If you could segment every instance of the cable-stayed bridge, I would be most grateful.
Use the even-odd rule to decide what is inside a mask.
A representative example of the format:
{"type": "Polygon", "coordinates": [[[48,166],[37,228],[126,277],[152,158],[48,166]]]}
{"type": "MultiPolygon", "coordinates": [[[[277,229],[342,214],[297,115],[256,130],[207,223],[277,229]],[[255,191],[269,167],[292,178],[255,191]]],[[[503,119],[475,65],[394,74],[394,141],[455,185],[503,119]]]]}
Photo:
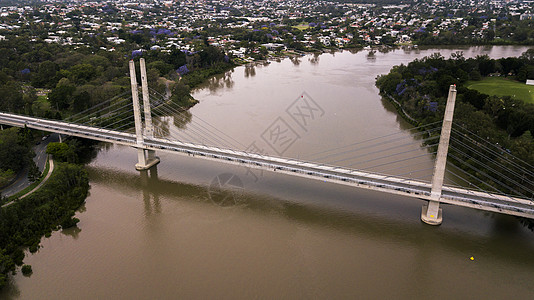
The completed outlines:
{"type": "MultiPolygon", "coordinates": [[[[153,115],[163,115],[177,114],[184,120],[188,118],[188,112],[167,104],[165,97],[148,88],[144,63],[142,59],[141,70],[143,105],[139,104],[138,91],[134,64],[130,62],[132,94],[124,99],[114,98],[106,104],[100,104],[64,121],[51,120],[5,113],[0,113],[0,123],[11,126],[24,127],[129,146],[138,149],[137,169],[141,170],[150,168],[159,162],[154,152],[162,151],[243,166],[249,168],[261,169],[383,192],[428,200],[428,205],[424,205],[421,217],[424,222],[436,225],[442,222],[440,203],[444,203],[534,219],[534,204],[532,197],[534,184],[532,170],[527,164],[495,147],[464,128],[453,128],[452,119],[456,94],[455,86],[451,86],[443,125],[431,124],[413,129],[413,137],[420,138],[427,155],[436,157],[431,180],[427,181],[416,178],[408,178],[400,174],[390,175],[337,165],[347,159],[341,154],[354,153],[359,149],[374,148],[373,154],[384,152],[384,157],[365,158],[367,154],[357,154],[350,157],[367,163],[376,162],[365,170],[409,161],[418,156],[399,159],[393,162],[382,162],[383,159],[414,150],[402,150],[403,145],[395,144],[391,147],[387,145],[401,139],[392,135],[381,137],[318,153],[316,162],[260,154],[248,151],[234,150],[240,146],[231,146],[233,138],[207,123],[194,128],[188,133],[178,132],[178,134],[187,134],[193,142],[186,142],[184,137],[172,137],[172,129],[167,126],[153,126],[153,115]],[[213,144],[222,146],[207,145],[199,140],[210,140],[213,144]],[[454,185],[444,184],[445,174],[454,185]],[[334,163],[317,162],[327,158],[332,159],[334,163]]],[[[412,164],[391,168],[398,169],[414,168],[412,164]]],[[[411,169],[410,173],[425,171],[411,169]]]]}

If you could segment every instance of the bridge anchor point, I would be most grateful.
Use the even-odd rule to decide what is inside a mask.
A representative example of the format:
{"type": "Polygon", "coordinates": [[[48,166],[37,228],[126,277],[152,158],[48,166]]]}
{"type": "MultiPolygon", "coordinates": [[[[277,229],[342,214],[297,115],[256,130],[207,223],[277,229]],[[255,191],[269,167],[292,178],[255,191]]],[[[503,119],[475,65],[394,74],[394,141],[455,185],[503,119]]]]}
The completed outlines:
{"type": "Polygon", "coordinates": [[[137,163],[135,166],[136,170],[140,171],[147,170],[156,165],[159,164],[160,160],[159,157],[154,157],[153,159],[147,160],[145,164],[137,163]]]}
{"type": "Polygon", "coordinates": [[[424,223],[431,225],[440,225],[442,222],[442,210],[440,207],[437,211],[437,213],[428,213],[430,203],[426,205],[425,204],[422,208],[421,219],[424,223]]]}

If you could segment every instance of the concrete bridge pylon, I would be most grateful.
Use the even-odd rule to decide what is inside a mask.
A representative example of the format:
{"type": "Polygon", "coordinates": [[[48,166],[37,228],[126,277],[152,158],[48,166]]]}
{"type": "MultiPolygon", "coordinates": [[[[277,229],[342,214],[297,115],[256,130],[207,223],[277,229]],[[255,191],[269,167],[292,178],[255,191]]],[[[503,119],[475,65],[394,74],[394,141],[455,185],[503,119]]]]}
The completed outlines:
{"type": "Polygon", "coordinates": [[[149,138],[153,138],[153,129],[149,96],[145,62],[143,58],[141,58],[140,66],[141,70],[142,91],[145,122],[144,127],[141,112],[138,91],[138,87],[135,68],[135,62],[131,59],[129,63],[133,105],[136,136],[136,146],[138,153],[138,162],[135,166],[136,169],[140,171],[149,169],[160,162],[159,158],[155,156],[155,151],[146,149],[144,145],[144,138],[145,134],[149,138]]]}
{"type": "Polygon", "coordinates": [[[432,225],[440,225],[442,222],[442,210],[440,207],[440,202],[446,168],[447,157],[450,139],[450,135],[452,130],[452,125],[456,96],[457,92],[456,89],[456,85],[451,85],[449,91],[441,132],[440,141],[438,147],[432,180],[431,187],[431,192],[430,199],[426,205],[424,205],[422,209],[421,220],[426,223],[432,225]]]}

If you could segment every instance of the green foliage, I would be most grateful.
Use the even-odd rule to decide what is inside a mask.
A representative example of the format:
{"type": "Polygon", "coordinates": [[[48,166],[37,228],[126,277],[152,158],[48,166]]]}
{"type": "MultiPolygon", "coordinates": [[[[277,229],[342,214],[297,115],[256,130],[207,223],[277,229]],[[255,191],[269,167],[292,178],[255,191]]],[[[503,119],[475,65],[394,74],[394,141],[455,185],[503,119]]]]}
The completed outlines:
{"type": "Polygon", "coordinates": [[[5,84],[0,86],[0,93],[1,97],[0,106],[0,110],[3,111],[19,112],[23,107],[23,102],[22,98],[23,96],[21,87],[19,83],[14,81],[10,81],[5,84]]]}
{"type": "MultiPolygon", "coordinates": [[[[448,60],[438,55],[434,55],[403,65],[393,67],[390,73],[377,78],[376,85],[384,96],[394,98],[404,111],[421,124],[428,124],[442,119],[449,86],[456,83],[458,92],[455,110],[454,123],[474,133],[502,149],[502,153],[510,153],[533,165],[534,161],[534,142],[531,134],[534,130],[534,105],[522,100],[502,95],[521,93],[517,85],[527,86],[512,80],[513,76],[534,65],[528,54],[524,54],[522,57],[493,60],[486,56],[479,56],[473,59],[465,59],[459,54],[448,60]],[[492,83],[493,93],[487,88],[477,90],[496,95],[488,96],[465,86],[475,87],[489,82],[492,83]],[[512,78],[490,77],[477,81],[466,82],[467,73],[472,80],[479,79],[479,75],[488,75],[497,76],[503,72],[512,78]],[[513,85],[509,87],[506,83],[513,85]]],[[[451,161],[457,165],[465,167],[464,171],[476,177],[483,172],[491,174],[494,169],[514,169],[510,162],[495,153],[482,155],[461,143],[466,137],[457,136],[454,147],[449,151],[451,161]],[[474,159],[488,163],[476,169],[470,169],[462,163],[474,159]]],[[[504,192],[520,195],[529,195],[534,188],[529,186],[513,189],[504,187],[504,192]]],[[[503,178],[500,186],[515,186],[511,178],[503,178]]],[[[497,184],[489,181],[484,183],[490,186],[497,184]]],[[[527,91],[524,95],[530,95],[527,91]]]]}
{"type": "Polygon", "coordinates": [[[210,67],[209,68],[197,69],[190,73],[184,76],[182,80],[184,84],[190,86],[188,87],[194,88],[198,86],[202,83],[208,78],[214,75],[222,73],[231,69],[233,65],[221,62],[210,67]]]}
{"type": "Polygon", "coordinates": [[[471,80],[478,81],[482,79],[482,77],[479,71],[477,70],[473,70],[469,73],[469,77],[471,80]]]}
{"type": "Polygon", "coordinates": [[[23,265],[21,269],[23,275],[28,276],[32,274],[33,273],[31,265],[23,265]]]}
{"type": "Polygon", "coordinates": [[[37,87],[49,88],[54,87],[57,83],[56,79],[56,75],[58,67],[54,62],[50,61],[45,61],[40,64],[38,68],[38,72],[32,74],[32,86],[37,87]]]}
{"type": "Polygon", "coordinates": [[[15,172],[12,172],[14,171],[9,169],[7,170],[1,170],[0,168],[0,187],[3,187],[7,185],[15,176],[15,172]]]}
{"type": "MultiPolygon", "coordinates": [[[[152,69],[154,69],[158,70],[159,74],[159,76],[165,76],[171,72],[174,68],[174,66],[163,61],[159,60],[160,61],[155,61],[148,64],[147,67],[147,68],[152,69]]],[[[184,63],[185,61],[185,55],[184,57],[184,63]]]]}
{"type": "Polygon", "coordinates": [[[184,84],[182,81],[179,81],[174,84],[172,91],[171,102],[178,104],[182,109],[186,109],[192,106],[198,102],[190,95],[190,88],[189,86],[184,84]]]}
{"type": "Polygon", "coordinates": [[[52,155],[55,161],[64,162],[76,163],[78,159],[78,158],[73,148],[71,147],[66,143],[51,142],[47,146],[47,148],[46,153],[52,155]]]}
{"type": "Polygon", "coordinates": [[[30,161],[33,154],[32,150],[30,146],[29,137],[24,129],[12,128],[0,131],[0,170],[6,171],[10,170],[16,173],[22,170],[30,161]]]}
{"type": "Polygon", "coordinates": [[[24,257],[21,247],[37,247],[41,237],[62,224],[67,225],[76,224],[76,220],[68,220],[74,216],[74,212],[84,201],[88,193],[89,185],[87,173],[81,166],[65,163],[58,163],[53,174],[42,188],[26,198],[17,200],[14,204],[0,209],[0,289],[6,284],[7,274],[15,269],[15,265],[21,265],[24,257]]]}
{"type": "Polygon", "coordinates": [[[51,91],[48,96],[50,102],[53,107],[59,110],[64,110],[66,109],[71,105],[72,97],[76,89],[76,87],[70,84],[65,84],[61,85],[57,84],[59,85],[51,91]]]}
{"type": "Polygon", "coordinates": [[[28,178],[30,182],[34,182],[38,180],[41,176],[42,175],[38,168],[33,160],[32,159],[29,165],[28,176],[28,178]]]}

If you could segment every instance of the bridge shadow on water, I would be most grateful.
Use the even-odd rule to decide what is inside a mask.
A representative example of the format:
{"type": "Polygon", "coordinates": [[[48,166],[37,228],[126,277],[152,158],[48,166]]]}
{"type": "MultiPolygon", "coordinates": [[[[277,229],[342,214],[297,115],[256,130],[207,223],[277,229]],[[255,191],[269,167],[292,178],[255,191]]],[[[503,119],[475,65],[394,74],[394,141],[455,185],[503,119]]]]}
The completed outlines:
{"type": "MultiPolygon", "coordinates": [[[[414,220],[393,219],[377,213],[366,211],[362,213],[356,205],[348,209],[340,209],[328,201],[329,205],[298,203],[292,200],[282,199],[259,193],[253,193],[238,187],[225,187],[217,190],[215,199],[213,185],[205,186],[185,183],[159,178],[156,168],[136,174],[119,170],[88,167],[91,182],[107,186],[113,189],[135,191],[144,202],[144,213],[147,218],[156,218],[162,211],[162,202],[195,202],[221,210],[221,215],[227,210],[238,210],[243,213],[261,216],[276,214],[293,223],[335,231],[367,239],[380,239],[384,242],[416,249],[425,253],[436,252],[472,253],[473,249],[481,249],[485,258],[520,265],[534,265],[534,259],[532,255],[534,250],[533,233],[529,231],[514,217],[484,212],[474,211],[487,216],[482,220],[490,223],[487,232],[482,234],[444,226],[430,226],[414,220]],[[231,205],[219,199],[234,199],[231,205]]],[[[466,226],[453,214],[454,210],[468,210],[468,209],[444,205],[443,209],[451,225],[466,226]]]]}

